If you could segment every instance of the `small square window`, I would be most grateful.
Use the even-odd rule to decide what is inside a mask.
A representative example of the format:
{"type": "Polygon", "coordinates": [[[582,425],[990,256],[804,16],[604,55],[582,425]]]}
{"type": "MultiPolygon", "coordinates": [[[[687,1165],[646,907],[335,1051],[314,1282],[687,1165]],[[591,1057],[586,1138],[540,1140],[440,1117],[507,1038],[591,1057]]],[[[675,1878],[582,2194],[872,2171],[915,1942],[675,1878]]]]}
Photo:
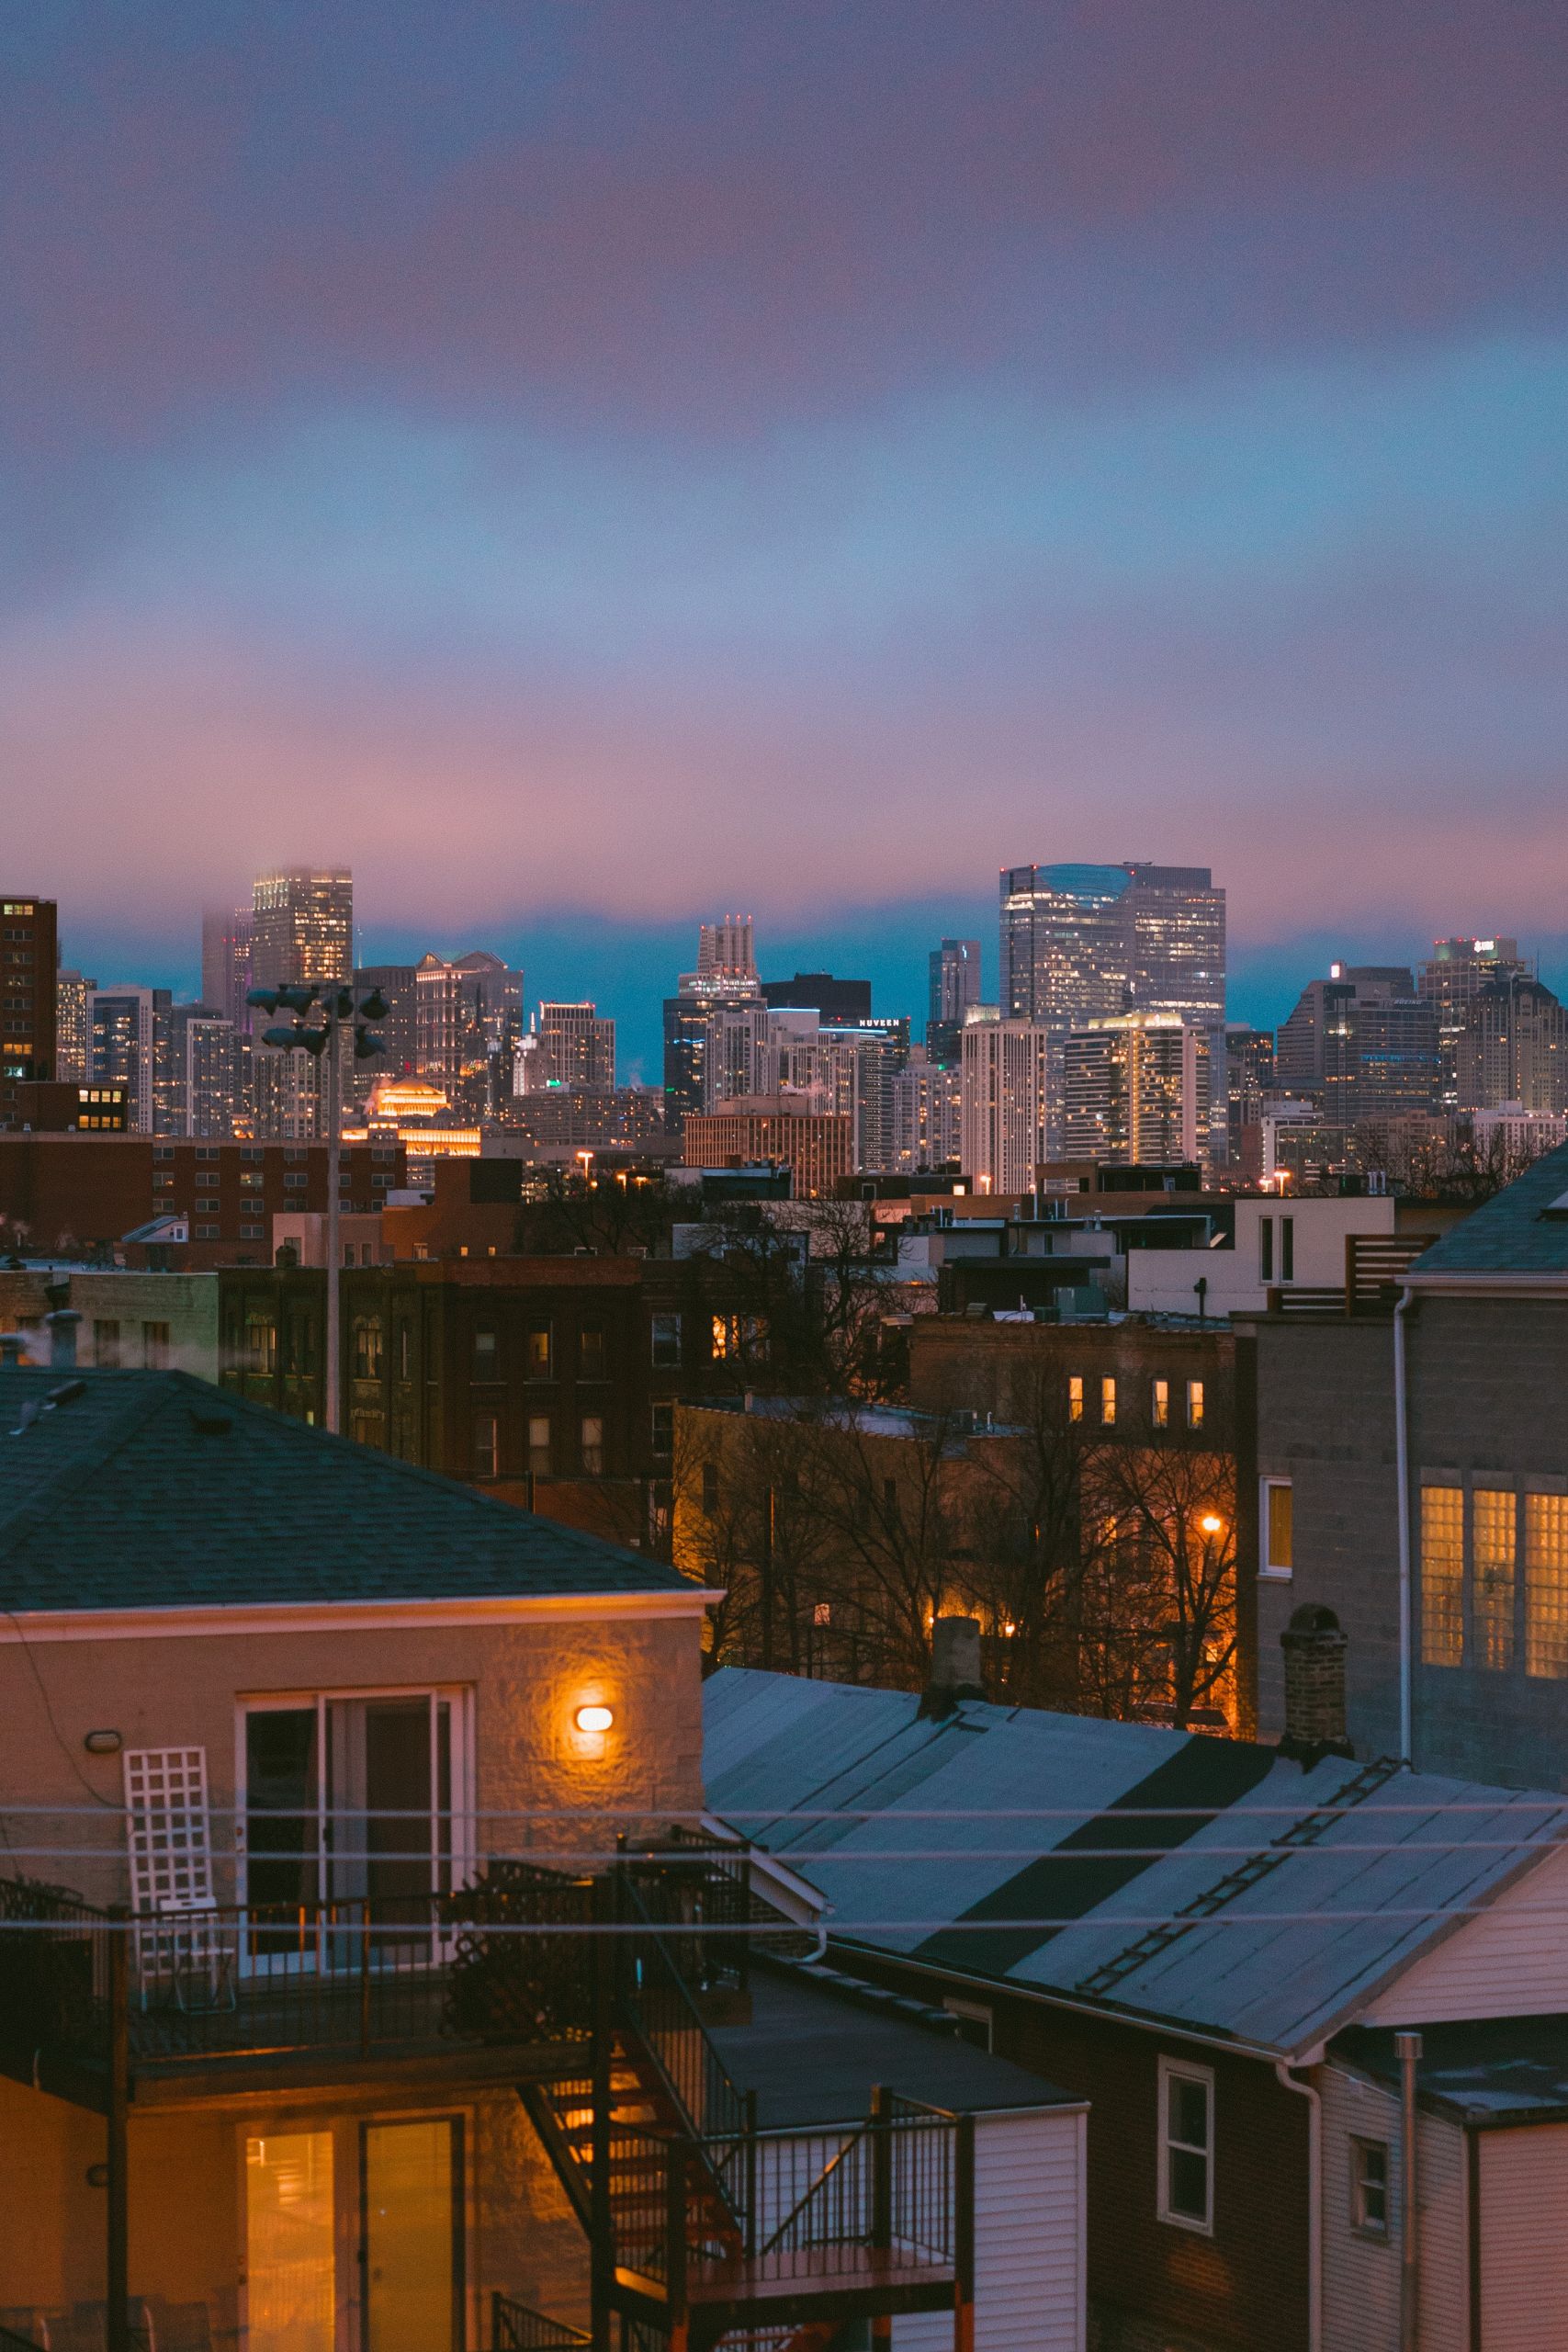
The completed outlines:
{"type": "Polygon", "coordinates": [[[476,1415],[472,1422],[471,1464],[473,1475],[478,1477],[492,1478],[497,1476],[499,1423],[495,1415],[476,1415]]]}
{"type": "Polygon", "coordinates": [[[1161,2058],[1158,2072],[1160,2155],[1158,2211],[1160,2220],[1208,2234],[1213,2234],[1213,2078],[1212,2071],[1161,2058]]]}
{"type": "Polygon", "coordinates": [[[1390,2150],[1387,2143],[1353,2136],[1350,2142],[1351,2188],[1351,2227],[1357,2235],[1381,2243],[1388,2243],[1390,2214],[1390,2150]]]}
{"type": "Polygon", "coordinates": [[[1290,1577],[1293,1570],[1293,1487],[1289,1478],[1267,1477],[1262,1482],[1260,1519],[1262,1544],[1261,1572],[1266,1575],[1290,1577]]]}
{"type": "Polygon", "coordinates": [[[579,1378],[587,1381],[599,1381],[605,1377],[606,1354],[604,1328],[600,1325],[586,1325],[581,1328],[579,1338],[579,1378]]]}
{"type": "Polygon", "coordinates": [[[221,1238],[220,1227],[216,1224],[198,1224],[195,1229],[195,1238],[199,1242],[216,1242],[221,1238]]]}
{"type": "Polygon", "coordinates": [[[528,1330],[527,1376],[532,1379],[549,1379],[553,1372],[553,1326],[547,1322],[533,1324],[528,1330]]]}
{"type": "Polygon", "coordinates": [[[1187,1423],[1190,1429],[1201,1429],[1204,1423],[1205,1404],[1204,1385],[1201,1380],[1189,1380],[1186,1385],[1187,1423]]]}
{"type": "Polygon", "coordinates": [[[1082,1375],[1069,1375],[1067,1384],[1068,1415],[1070,1420],[1080,1421],[1084,1419],[1085,1402],[1085,1385],[1082,1375]]]}
{"type": "Polygon", "coordinates": [[[1117,1416],[1117,1384],[1114,1375],[1102,1376],[1100,1385],[1100,1416],[1102,1426],[1114,1426],[1117,1416]]]}
{"type": "Polygon", "coordinates": [[[604,1471],[604,1420],[600,1415],[581,1417],[580,1432],[581,1465],[584,1475],[595,1476],[602,1476],[604,1471]]]}
{"type": "Polygon", "coordinates": [[[1150,1421],[1155,1428],[1168,1428],[1169,1421],[1169,1382],[1167,1378],[1157,1377],[1151,1382],[1150,1421]]]}
{"type": "Polygon", "coordinates": [[[549,1476],[552,1469],[552,1425],[548,1416],[533,1416],[528,1419],[528,1461],[530,1472],[536,1476],[549,1476]]]}

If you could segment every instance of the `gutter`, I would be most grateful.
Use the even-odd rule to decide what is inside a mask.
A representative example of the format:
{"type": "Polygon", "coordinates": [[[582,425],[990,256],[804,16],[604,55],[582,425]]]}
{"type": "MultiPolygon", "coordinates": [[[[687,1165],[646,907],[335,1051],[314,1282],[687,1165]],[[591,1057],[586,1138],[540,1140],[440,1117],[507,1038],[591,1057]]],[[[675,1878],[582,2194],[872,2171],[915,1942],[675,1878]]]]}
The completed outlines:
{"type": "Polygon", "coordinates": [[[1406,1768],[1413,1765],[1413,1632],[1412,1539],[1409,1481],[1405,1317],[1414,1294],[1407,1281],[1394,1307],[1393,1329],[1396,1463],[1398,1561],[1399,1721],[1399,1755],[1406,1768]]]}
{"type": "Polygon", "coordinates": [[[1308,2100],[1309,2153],[1308,2211],[1308,2352],[1322,2352],[1323,2253],[1322,2134],[1321,2095],[1315,2087],[1293,2073],[1289,2061],[1282,2058],[1276,2061],[1274,2071],[1280,2086],[1308,2100]]]}

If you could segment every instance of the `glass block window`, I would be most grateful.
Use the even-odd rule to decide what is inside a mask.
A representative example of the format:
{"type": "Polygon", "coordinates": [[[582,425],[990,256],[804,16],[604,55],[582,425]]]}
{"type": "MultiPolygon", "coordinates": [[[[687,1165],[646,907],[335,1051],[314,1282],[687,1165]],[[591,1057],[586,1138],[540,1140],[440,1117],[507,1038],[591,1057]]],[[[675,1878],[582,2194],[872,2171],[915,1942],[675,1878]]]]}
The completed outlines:
{"type": "Polygon", "coordinates": [[[1473,1624],[1476,1664],[1485,1670],[1507,1671],[1514,1662],[1516,1526],[1517,1498],[1511,1490],[1476,1488],[1472,1497],[1473,1624]]]}
{"type": "Polygon", "coordinates": [[[1528,1494],[1525,1498],[1526,1667],[1529,1674],[1560,1679],[1568,1678],[1568,1495],[1528,1494]]]}
{"type": "Polygon", "coordinates": [[[1463,1617],[1464,1518],[1462,1489],[1457,1487],[1423,1487],[1421,1500],[1421,1652],[1423,1663],[1431,1666],[1460,1666],[1464,1660],[1463,1617]]]}

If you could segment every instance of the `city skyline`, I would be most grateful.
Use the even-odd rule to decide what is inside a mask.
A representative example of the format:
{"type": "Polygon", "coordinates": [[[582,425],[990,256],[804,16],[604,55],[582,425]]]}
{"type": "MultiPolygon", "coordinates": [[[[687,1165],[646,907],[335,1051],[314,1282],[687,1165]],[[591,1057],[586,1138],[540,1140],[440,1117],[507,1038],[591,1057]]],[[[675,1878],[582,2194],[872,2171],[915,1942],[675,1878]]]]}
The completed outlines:
{"type": "Polygon", "coordinates": [[[1142,27],[999,4],[985,28],[918,0],[893,11],[444,11],[340,9],[313,31],[169,5],[135,28],[101,19],[84,72],[75,12],[6,23],[0,200],[6,211],[8,541],[0,561],[0,656],[13,862],[77,908],[76,956],[159,941],[272,858],[355,865],[376,956],[483,935],[540,965],[530,932],[575,920],[663,936],[737,902],[804,961],[834,961],[833,934],[970,931],[991,869],[1032,859],[1200,857],[1226,877],[1236,973],[1320,940],[1354,957],[1500,920],[1562,960],[1563,440],[1562,17],[1468,1],[1412,34],[1407,6],[1371,0],[1348,21],[1178,1],[1142,27]]]}

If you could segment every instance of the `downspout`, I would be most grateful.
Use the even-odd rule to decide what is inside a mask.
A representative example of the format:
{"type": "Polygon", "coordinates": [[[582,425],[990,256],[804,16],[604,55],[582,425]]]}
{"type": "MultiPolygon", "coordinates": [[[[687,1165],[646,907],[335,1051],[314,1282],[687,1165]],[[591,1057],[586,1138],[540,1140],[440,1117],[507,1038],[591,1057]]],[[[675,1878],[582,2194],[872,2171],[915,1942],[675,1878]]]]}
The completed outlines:
{"type": "Polygon", "coordinates": [[[1282,2087],[1305,2098],[1309,2104],[1308,2260],[1308,2352],[1322,2352],[1322,2288],[1323,2251],[1321,2096],[1315,2087],[1292,2072],[1290,2062],[1282,2058],[1275,2062],[1275,2075],[1282,2087]]]}
{"type": "Polygon", "coordinates": [[[1407,1768],[1413,1765],[1413,1628],[1412,1544],[1408,1460],[1407,1400],[1404,1317],[1413,1298],[1408,1285],[1403,1287],[1393,1314],[1393,1363],[1396,1457],[1399,1630],[1399,1752],[1401,1760],[1407,1768]]]}
{"type": "Polygon", "coordinates": [[[1419,2032],[1404,2031],[1393,2036],[1400,2064],[1402,2113],[1400,2352],[1420,2352],[1420,2266],[1417,2087],[1417,2067],[1424,2043],[1419,2032]]]}

